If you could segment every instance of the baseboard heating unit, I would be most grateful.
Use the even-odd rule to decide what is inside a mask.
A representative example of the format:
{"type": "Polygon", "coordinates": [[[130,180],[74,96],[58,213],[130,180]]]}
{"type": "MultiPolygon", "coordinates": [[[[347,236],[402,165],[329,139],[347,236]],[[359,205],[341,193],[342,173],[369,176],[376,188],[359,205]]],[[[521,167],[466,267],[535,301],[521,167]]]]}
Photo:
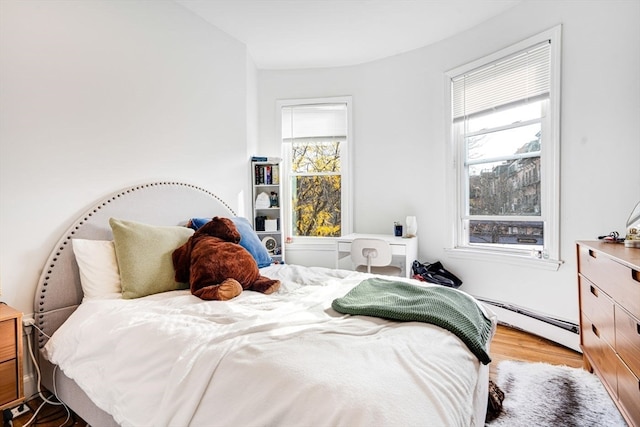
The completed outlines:
{"type": "Polygon", "coordinates": [[[577,351],[581,352],[579,345],[579,325],[571,322],[547,316],[519,306],[503,302],[477,298],[480,301],[488,305],[497,314],[499,323],[520,329],[542,337],[577,351]]]}

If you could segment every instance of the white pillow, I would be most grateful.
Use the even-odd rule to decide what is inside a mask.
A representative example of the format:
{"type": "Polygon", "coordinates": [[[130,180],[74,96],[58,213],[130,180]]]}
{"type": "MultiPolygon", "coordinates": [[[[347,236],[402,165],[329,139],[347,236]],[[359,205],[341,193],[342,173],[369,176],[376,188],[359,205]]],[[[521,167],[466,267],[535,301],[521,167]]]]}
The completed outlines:
{"type": "Polygon", "coordinates": [[[84,298],[90,299],[121,298],[122,291],[119,271],[113,241],[92,240],[80,239],[72,239],[72,243],[73,249],[79,269],[81,283],[84,294],[84,298]]]}

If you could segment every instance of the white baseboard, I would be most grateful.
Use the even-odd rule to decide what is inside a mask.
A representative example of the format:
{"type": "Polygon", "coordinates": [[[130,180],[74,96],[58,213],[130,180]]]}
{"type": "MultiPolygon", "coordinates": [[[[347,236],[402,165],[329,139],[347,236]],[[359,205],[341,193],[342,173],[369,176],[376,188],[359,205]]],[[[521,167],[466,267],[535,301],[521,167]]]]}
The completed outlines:
{"type": "Polygon", "coordinates": [[[495,312],[498,317],[498,321],[507,325],[512,326],[525,331],[552,341],[576,351],[581,352],[580,345],[580,337],[577,333],[555,326],[544,321],[533,318],[501,307],[488,304],[489,308],[495,312]]]}
{"type": "MultiPolygon", "coordinates": [[[[37,385],[37,378],[31,357],[28,340],[32,339],[32,328],[23,328],[23,336],[22,334],[23,342],[23,389],[25,398],[28,399],[38,392],[37,385]]],[[[23,322],[29,319],[33,320],[33,315],[27,315],[23,317],[23,322]]]]}
{"type": "Polygon", "coordinates": [[[24,387],[24,395],[27,400],[30,397],[35,395],[38,391],[37,390],[37,380],[36,378],[33,374],[23,375],[24,387]]]}

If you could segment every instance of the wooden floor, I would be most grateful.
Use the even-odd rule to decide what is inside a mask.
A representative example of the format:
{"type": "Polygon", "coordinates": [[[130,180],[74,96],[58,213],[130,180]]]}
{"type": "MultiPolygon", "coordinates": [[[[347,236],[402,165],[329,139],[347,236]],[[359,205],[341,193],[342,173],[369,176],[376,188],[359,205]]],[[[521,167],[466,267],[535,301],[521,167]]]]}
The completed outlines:
{"type": "MultiPolygon", "coordinates": [[[[582,355],[572,350],[531,334],[508,327],[499,325],[496,334],[491,343],[491,354],[492,362],[490,366],[490,378],[495,381],[496,373],[496,367],[502,360],[517,360],[529,362],[544,362],[557,365],[563,365],[578,368],[582,368],[582,355]]],[[[88,424],[78,417],[72,417],[64,423],[68,413],[60,407],[54,407],[46,404],[38,414],[37,425],[41,427],[76,426],[84,427],[88,424]]],[[[28,402],[32,411],[14,420],[14,427],[22,427],[28,422],[41,402],[36,398],[28,402]]]]}
{"type": "Polygon", "coordinates": [[[548,340],[526,332],[505,326],[498,325],[498,329],[491,343],[490,353],[492,360],[490,367],[490,379],[495,381],[496,377],[496,367],[501,361],[508,360],[516,360],[528,362],[543,362],[556,365],[563,365],[576,368],[583,368],[582,354],[548,340]]]}

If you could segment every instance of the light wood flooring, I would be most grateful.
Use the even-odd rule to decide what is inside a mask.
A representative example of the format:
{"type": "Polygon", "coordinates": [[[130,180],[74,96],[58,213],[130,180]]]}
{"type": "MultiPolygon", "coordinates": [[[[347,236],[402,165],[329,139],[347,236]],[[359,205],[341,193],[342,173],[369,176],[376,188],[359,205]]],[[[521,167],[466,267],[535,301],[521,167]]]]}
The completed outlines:
{"type": "Polygon", "coordinates": [[[499,363],[504,360],[516,360],[528,362],[543,362],[555,365],[563,365],[576,368],[583,368],[582,354],[573,350],[557,344],[546,339],[520,330],[505,326],[498,325],[497,331],[491,343],[490,354],[492,361],[490,365],[490,379],[495,381],[496,377],[496,368],[499,363]]]}
{"type": "MultiPolygon", "coordinates": [[[[499,325],[495,336],[492,341],[490,354],[492,359],[490,367],[490,378],[495,381],[496,375],[496,367],[502,360],[517,360],[529,362],[543,362],[558,365],[564,365],[578,368],[582,368],[582,355],[572,350],[531,334],[505,326],[499,325]]],[[[49,405],[45,405],[38,415],[37,425],[41,427],[75,426],[86,427],[86,423],[78,417],[73,417],[65,422],[67,415],[65,411],[59,407],[53,407],[49,405]]],[[[33,411],[39,407],[39,399],[35,398],[28,402],[32,411],[14,420],[14,427],[22,427],[33,416],[33,411]]]]}

